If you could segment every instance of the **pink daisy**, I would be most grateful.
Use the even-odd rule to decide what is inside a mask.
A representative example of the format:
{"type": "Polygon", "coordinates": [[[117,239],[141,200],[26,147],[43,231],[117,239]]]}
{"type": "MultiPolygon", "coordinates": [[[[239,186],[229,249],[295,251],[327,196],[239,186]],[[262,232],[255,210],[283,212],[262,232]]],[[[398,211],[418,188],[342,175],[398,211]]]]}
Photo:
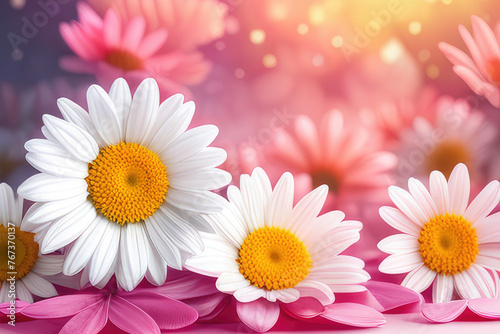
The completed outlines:
{"type": "Polygon", "coordinates": [[[178,67],[185,65],[185,58],[193,58],[192,54],[187,56],[180,52],[159,52],[167,40],[167,30],[162,28],[146,33],[146,21],[144,17],[138,16],[127,20],[120,18],[114,9],[108,9],[103,19],[85,3],[81,2],[77,4],[79,22],[61,23],[60,30],[62,37],[77,56],[69,56],[61,58],[61,66],[68,71],[79,73],[91,73],[95,75],[102,86],[110,87],[113,81],[119,77],[124,77],[134,90],[141,81],[148,77],[154,77],[157,81],[162,94],[169,95],[174,92],[188,92],[184,85],[194,81],[187,76],[185,81],[179,73],[187,70],[178,67]]]}
{"type": "Polygon", "coordinates": [[[438,45],[441,50],[454,66],[453,69],[469,86],[476,94],[486,97],[491,104],[496,107],[500,107],[500,47],[499,43],[500,37],[498,32],[493,32],[486,22],[477,16],[471,16],[473,35],[461,24],[458,29],[472,57],[470,57],[462,51],[455,47],[443,42],[438,45]]]}
{"type": "Polygon", "coordinates": [[[419,180],[411,178],[408,182],[409,192],[394,186],[389,188],[389,195],[398,208],[383,207],[379,210],[381,216],[389,225],[404,233],[390,236],[382,240],[378,245],[379,249],[391,255],[380,264],[379,271],[389,274],[409,273],[401,284],[420,293],[432,285],[432,299],[434,303],[442,303],[451,301],[455,290],[462,299],[491,298],[496,296],[498,287],[488,270],[500,270],[500,227],[498,223],[499,213],[488,215],[500,201],[500,184],[497,180],[490,182],[469,205],[470,181],[467,167],[463,164],[459,164],[452,170],[448,183],[441,172],[435,171],[430,174],[430,193],[419,180]]]}
{"type": "Polygon", "coordinates": [[[471,109],[470,105],[465,100],[442,97],[437,102],[435,107],[437,111],[433,123],[422,117],[415,118],[413,125],[413,130],[404,134],[399,151],[399,164],[397,168],[397,175],[402,184],[411,176],[424,177],[436,169],[448,177],[457,163],[465,163],[470,170],[473,180],[479,180],[483,169],[491,160],[494,141],[497,135],[497,129],[485,119],[485,115],[480,111],[471,109]]]}
{"type": "Polygon", "coordinates": [[[294,122],[294,131],[293,135],[281,129],[276,129],[275,136],[269,155],[271,160],[283,166],[284,169],[290,170],[302,185],[303,194],[323,184],[328,185],[329,189],[328,207],[334,204],[338,207],[344,207],[352,198],[381,199],[374,194],[381,195],[391,181],[389,174],[390,170],[396,165],[396,157],[391,153],[378,150],[369,132],[364,128],[358,126],[350,128],[344,124],[343,116],[340,111],[330,111],[323,117],[319,130],[307,115],[299,115],[294,122]]]}

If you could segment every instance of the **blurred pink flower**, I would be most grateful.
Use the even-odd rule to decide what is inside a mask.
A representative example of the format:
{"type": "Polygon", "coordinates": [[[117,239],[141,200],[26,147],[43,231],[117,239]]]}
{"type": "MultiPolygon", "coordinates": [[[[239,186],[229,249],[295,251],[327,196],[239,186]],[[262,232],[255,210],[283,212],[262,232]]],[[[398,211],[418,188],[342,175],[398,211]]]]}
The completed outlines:
{"type": "Polygon", "coordinates": [[[156,78],[162,94],[167,95],[179,92],[186,94],[190,91],[183,85],[199,83],[208,71],[209,65],[203,62],[201,54],[193,53],[186,53],[179,50],[161,51],[167,41],[168,33],[164,27],[150,32],[146,32],[146,19],[140,15],[129,19],[120,18],[114,9],[107,9],[103,19],[92,9],[86,3],[80,2],[77,6],[80,22],[61,23],[60,30],[62,37],[77,56],[66,56],[61,59],[61,66],[68,71],[79,73],[91,73],[95,75],[102,86],[110,87],[113,81],[119,77],[124,77],[134,90],[144,78],[151,77],[156,78]]]}
{"type": "Polygon", "coordinates": [[[146,22],[146,31],[151,32],[155,30],[165,28],[169,33],[169,37],[160,50],[171,52],[176,50],[181,51],[191,51],[202,45],[208,44],[214,40],[220,38],[224,34],[225,24],[224,20],[227,13],[227,6],[221,2],[214,0],[150,0],[146,1],[140,0],[89,0],[87,1],[98,13],[103,14],[109,8],[113,8],[123,21],[130,20],[137,16],[143,17],[146,22]]]}
{"type": "MultiPolygon", "coordinates": [[[[130,292],[123,291],[116,287],[116,281],[112,280],[104,289],[100,290],[92,287],[73,294],[51,298],[24,307],[21,313],[26,316],[37,319],[55,319],[67,317],[71,317],[61,330],[59,334],[97,333],[103,329],[108,320],[120,329],[128,333],[159,333],[163,330],[171,330],[185,327],[196,321],[198,315],[195,309],[179,301],[161,294],[157,292],[156,288],[149,288],[139,287],[130,292]]],[[[182,293],[189,294],[188,290],[182,293]]]]}
{"type": "Polygon", "coordinates": [[[432,121],[419,116],[413,120],[413,129],[403,135],[398,154],[400,158],[397,170],[397,177],[401,182],[397,182],[400,184],[404,183],[408,177],[415,177],[420,178],[424,177],[434,170],[440,171],[448,177],[455,165],[461,162],[467,165],[474,181],[481,179],[483,168],[492,160],[493,152],[493,146],[497,133],[496,127],[489,123],[482,112],[471,108],[467,101],[461,99],[455,100],[449,97],[442,97],[435,103],[436,114],[432,121]]]}
{"type": "Polygon", "coordinates": [[[323,184],[327,184],[329,188],[329,195],[325,205],[327,209],[337,208],[349,210],[354,198],[358,203],[364,200],[380,202],[386,197],[386,189],[391,181],[389,173],[397,162],[395,155],[391,153],[378,150],[377,140],[367,129],[357,125],[350,127],[344,124],[344,117],[340,111],[331,111],[325,114],[319,129],[307,115],[297,116],[294,122],[294,135],[289,133],[282,129],[276,129],[275,136],[268,153],[270,163],[280,164],[274,169],[289,170],[296,178],[296,197],[300,198],[306,193],[323,184]]]}
{"type": "Polygon", "coordinates": [[[453,69],[455,73],[463,79],[476,94],[486,97],[491,104],[496,107],[500,107],[500,36],[498,26],[495,34],[485,21],[478,17],[473,15],[471,18],[472,23],[473,37],[470,33],[462,24],[458,29],[472,57],[470,57],[462,51],[455,47],[443,42],[438,45],[441,50],[454,66],[453,69]]]}

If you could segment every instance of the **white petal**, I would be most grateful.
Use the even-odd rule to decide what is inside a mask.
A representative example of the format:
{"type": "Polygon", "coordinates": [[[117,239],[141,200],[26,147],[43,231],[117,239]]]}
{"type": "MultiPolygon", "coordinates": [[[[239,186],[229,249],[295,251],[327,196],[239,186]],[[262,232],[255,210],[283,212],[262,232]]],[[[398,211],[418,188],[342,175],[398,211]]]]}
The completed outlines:
{"type": "Polygon", "coordinates": [[[139,222],[132,224],[126,224],[122,226],[119,250],[119,264],[117,274],[118,284],[128,291],[132,291],[144,277],[148,266],[147,238],[144,231],[143,223],[139,222]]]}
{"type": "Polygon", "coordinates": [[[131,94],[130,89],[126,81],[122,78],[117,78],[113,83],[111,87],[109,92],[109,96],[114,105],[116,109],[116,114],[119,120],[122,136],[119,140],[124,141],[125,139],[126,128],[128,121],[132,98],[131,94]]]}
{"type": "Polygon", "coordinates": [[[335,299],[335,297],[332,291],[327,284],[323,283],[323,282],[311,280],[306,278],[295,286],[294,288],[300,292],[300,297],[312,297],[316,299],[324,305],[327,305],[333,303],[335,299]]]}
{"type": "Polygon", "coordinates": [[[466,210],[464,214],[464,218],[471,222],[474,227],[481,223],[486,216],[497,206],[500,200],[500,183],[495,180],[489,183],[476,197],[470,204],[466,210]]]}
{"type": "Polygon", "coordinates": [[[362,228],[362,223],[355,221],[344,221],[323,235],[317,235],[316,238],[309,240],[308,245],[310,248],[310,254],[315,258],[319,258],[336,255],[342,252],[360,239],[360,234],[359,232],[362,228]]]}
{"type": "Polygon", "coordinates": [[[438,274],[437,273],[436,280],[433,285],[433,294],[432,292],[433,299],[433,303],[443,303],[451,301],[453,293],[454,287],[453,280],[453,276],[438,274]]]}
{"type": "Polygon", "coordinates": [[[183,173],[193,172],[197,170],[202,169],[213,168],[221,165],[227,159],[227,154],[225,150],[221,148],[211,147],[206,147],[196,154],[180,162],[172,164],[171,162],[168,167],[168,171],[169,175],[173,175],[183,173]]]}
{"type": "Polygon", "coordinates": [[[248,236],[249,232],[245,223],[243,223],[243,219],[239,211],[234,210],[231,205],[226,203],[227,204],[223,204],[224,208],[223,210],[217,213],[209,215],[204,216],[214,229],[217,234],[225,238],[225,240],[229,241],[234,247],[239,248],[244,241],[247,236],[248,236]]]}
{"type": "Polygon", "coordinates": [[[384,259],[380,265],[379,270],[384,273],[390,274],[394,274],[405,273],[410,271],[418,267],[422,264],[422,260],[421,256],[419,252],[412,252],[414,253],[397,254],[391,255],[384,259]]]}
{"type": "Polygon", "coordinates": [[[228,184],[231,180],[231,174],[226,171],[218,169],[213,168],[211,169],[202,169],[197,171],[184,173],[180,174],[170,175],[168,179],[171,187],[182,190],[209,190],[218,189],[228,184]]]}
{"type": "Polygon", "coordinates": [[[181,220],[195,228],[196,230],[205,232],[210,233],[214,233],[214,230],[209,222],[200,214],[187,211],[179,209],[164,202],[164,205],[171,211],[181,220]]]}
{"type": "Polygon", "coordinates": [[[482,298],[491,298],[494,296],[495,286],[492,278],[486,270],[480,266],[472,264],[470,268],[458,274],[454,275],[454,280],[457,291],[461,297],[465,299],[482,298]]]}
{"type": "Polygon", "coordinates": [[[43,116],[43,121],[45,125],[50,132],[65,149],[76,158],[85,162],[92,162],[97,156],[99,152],[99,148],[94,138],[88,133],[78,126],[47,114],[43,116]]]}
{"type": "Polygon", "coordinates": [[[104,142],[100,136],[90,118],[88,112],[78,105],[72,101],[68,99],[64,98],[59,98],[57,101],[58,108],[59,108],[65,120],[80,127],[91,135],[97,143],[99,147],[105,146],[104,142]]]}
{"type": "Polygon", "coordinates": [[[153,245],[148,233],[145,233],[147,240],[146,244],[148,256],[148,265],[147,270],[145,275],[148,281],[152,284],[159,286],[163,285],[165,283],[167,275],[167,264],[158,253],[153,245]]]}
{"type": "Polygon", "coordinates": [[[423,226],[428,220],[427,216],[419,205],[411,195],[406,191],[400,188],[392,185],[389,189],[389,195],[391,199],[398,208],[412,221],[418,226],[423,226]]]}
{"type": "Polygon", "coordinates": [[[47,298],[49,297],[56,296],[58,293],[54,287],[51,283],[32,272],[31,272],[22,278],[22,281],[31,293],[41,297],[47,298]]]}
{"type": "Polygon", "coordinates": [[[64,275],[74,275],[82,270],[87,264],[96,251],[97,247],[103,236],[106,230],[107,225],[111,223],[103,215],[98,215],[89,226],[75,242],[67,254],[64,263],[64,275]]]}
{"type": "MultiPolygon", "coordinates": [[[[311,228],[305,231],[301,231],[301,240],[309,245],[313,245],[319,241],[317,240],[323,239],[324,236],[329,234],[333,228],[337,227],[342,221],[345,217],[345,215],[342,211],[337,210],[326,213],[314,219],[311,224],[311,228]]],[[[361,227],[357,222],[354,227],[359,231],[361,227]]],[[[359,239],[359,232],[358,237],[359,239]]],[[[325,243],[328,244],[328,242],[325,243]]]]}
{"type": "Polygon", "coordinates": [[[90,261],[89,279],[92,285],[95,285],[102,281],[106,276],[110,275],[110,273],[116,260],[119,246],[121,227],[119,224],[112,222],[107,222],[106,230],[102,233],[102,237],[90,261]]]}
{"type": "MultiPolygon", "coordinates": [[[[44,254],[50,253],[71,243],[82,234],[84,230],[88,228],[95,218],[97,214],[93,205],[89,202],[84,202],[81,206],[68,214],[54,221],[41,241],[40,248],[41,253],[44,254]]],[[[38,235],[35,235],[35,241],[38,241],[38,235]]]]}
{"type": "MultiPolygon", "coordinates": [[[[300,293],[297,289],[293,288],[288,288],[290,289],[274,290],[273,291],[274,295],[276,299],[284,303],[290,303],[296,301],[300,298],[300,293]]],[[[234,293],[236,294],[238,291],[234,293]]]]}
{"type": "Polygon", "coordinates": [[[438,210],[436,205],[430,194],[425,187],[418,179],[410,178],[408,182],[409,188],[410,193],[418,204],[421,210],[424,212],[426,220],[430,220],[438,214],[438,210]]]}
{"type": "Polygon", "coordinates": [[[184,132],[186,131],[194,115],[195,107],[193,102],[189,102],[172,110],[170,104],[171,103],[170,99],[179,99],[179,95],[182,100],[182,95],[178,94],[173,96],[169,99],[163,102],[160,106],[158,113],[159,114],[157,124],[152,130],[147,139],[145,139],[145,145],[155,152],[159,152],[167,147],[184,132]]]}
{"type": "Polygon", "coordinates": [[[217,137],[219,130],[215,125],[203,125],[189,130],[183,133],[169,145],[164,147],[159,153],[160,157],[167,167],[171,164],[174,164],[184,160],[192,156],[208,146],[217,137]]]}
{"type": "Polygon", "coordinates": [[[202,213],[206,213],[206,214],[219,212],[222,208],[220,205],[219,196],[209,191],[193,191],[179,190],[174,188],[170,188],[167,193],[165,201],[171,205],[175,206],[180,209],[195,212],[202,213]]]}
{"type": "Polygon", "coordinates": [[[66,256],[54,254],[52,255],[39,255],[32,269],[32,271],[38,274],[43,275],[55,275],[61,273],[63,269],[63,265],[65,257],[66,256]]]}
{"type": "Polygon", "coordinates": [[[395,208],[384,206],[379,209],[379,213],[382,219],[394,228],[402,232],[409,234],[413,236],[419,236],[421,229],[421,227],[416,223],[412,221],[399,210],[395,208]]]}
{"type": "Polygon", "coordinates": [[[91,85],[87,92],[87,98],[90,117],[101,138],[102,138],[107,145],[115,145],[121,142],[122,134],[121,123],[118,118],[116,109],[111,99],[105,91],[99,85],[91,85]]]}
{"type": "Polygon", "coordinates": [[[16,297],[20,300],[25,301],[29,303],[33,303],[33,298],[31,293],[22,280],[16,280],[15,287],[16,293],[16,297]]]}
{"type": "Polygon", "coordinates": [[[422,264],[421,266],[417,268],[412,270],[405,278],[401,284],[401,285],[406,287],[418,293],[419,293],[425,290],[431,285],[434,280],[436,276],[436,272],[431,270],[422,264]]]}
{"type": "Polygon", "coordinates": [[[143,138],[145,138],[150,130],[153,126],[157,115],[159,104],[159,91],[158,86],[155,80],[151,78],[148,78],[141,82],[134,95],[132,100],[126,130],[126,134],[125,138],[127,142],[142,143],[143,138]]]}
{"type": "Polygon", "coordinates": [[[181,270],[183,265],[181,255],[179,250],[175,247],[170,239],[165,234],[160,226],[160,222],[161,218],[156,215],[153,215],[145,220],[145,225],[149,236],[154,247],[163,259],[167,264],[169,266],[177,270],[181,270]]]}
{"type": "Polygon", "coordinates": [[[219,291],[229,293],[233,293],[238,290],[246,287],[250,285],[250,282],[245,279],[240,273],[222,273],[219,277],[216,282],[216,286],[219,291]]]}
{"type": "Polygon", "coordinates": [[[496,243],[500,242],[500,224],[497,223],[500,221],[500,212],[497,212],[487,217],[480,223],[475,226],[479,243],[496,243]]]}
{"type": "Polygon", "coordinates": [[[22,197],[35,202],[44,202],[62,200],[77,196],[84,194],[88,194],[87,189],[88,185],[84,179],[65,178],[61,178],[46,174],[40,173],[29,178],[18,188],[18,192],[22,197]]]}
{"type": "Polygon", "coordinates": [[[56,201],[44,202],[36,203],[29,208],[25,215],[24,219],[23,224],[27,223],[27,222],[36,224],[48,222],[55,219],[59,218],[65,215],[74,210],[85,202],[87,202],[87,194],[80,195],[61,200],[56,201]]]}
{"type": "Polygon", "coordinates": [[[318,215],[322,209],[328,194],[328,186],[322,185],[309,193],[300,200],[295,206],[292,211],[290,219],[286,226],[291,232],[295,233],[300,236],[301,231],[306,228],[311,228],[311,223],[318,215]]]}
{"type": "Polygon", "coordinates": [[[49,174],[58,177],[78,178],[82,179],[88,177],[88,164],[79,160],[74,159],[71,155],[67,154],[66,156],[58,156],[50,154],[34,153],[28,152],[25,159],[35,168],[41,172],[49,174]]]}
{"type": "Polygon", "coordinates": [[[464,164],[460,163],[453,170],[450,176],[448,183],[449,190],[450,196],[450,208],[451,212],[457,215],[463,215],[467,207],[470,193],[470,180],[468,170],[464,164]]]}
{"type": "Polygon", "coordinates": [[[386,253],[392,254],[403,253],[407,253],[414,252],[419,250],[419,245],[418,240],[416,237],[405,234],[398,234],[387,237],[379,242],[377,246],[380,250],[386,253]]]}
{"type": "Polygon", "coordinates": [[[15,199],[14,193],[12,189],[9,185],[5,183],[0,183],[0,223],[4,224],[6,227],[8,222],[18,225],[20,222],[18,215],[15,199]]]}
{"type": "Polygon", "coordinates": [[[265,220],[271,226],[284,226],[286,221],[288,220],[291,214],[293,208],[294,188],[294,183],[293,176],[288,172],[283,174],[277,183],[273,191],[268,209],[265,220]]]}
{"type": "Polygon", "coordinates": [[[240,302],[246,303],[247,302],[251,302],[265,296],[266,295],[266,291],[257,287],[252,285],[248,285],[235,291],[234,293],[234,297],[240,302]]]}

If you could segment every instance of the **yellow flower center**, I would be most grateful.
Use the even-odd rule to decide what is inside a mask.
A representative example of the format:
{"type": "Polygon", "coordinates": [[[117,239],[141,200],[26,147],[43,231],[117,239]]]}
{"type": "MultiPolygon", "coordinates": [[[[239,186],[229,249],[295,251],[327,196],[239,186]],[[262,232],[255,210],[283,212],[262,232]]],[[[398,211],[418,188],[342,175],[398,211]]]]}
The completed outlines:
{"type": "Polygon", "coordinates": [[[330,193],[337,194],[339,190],[340,184],[339,178],[331,172],[322,170],[320,170],[311,173],[313,188],[316,188],[324,184],[328,185],[330,193]]]}
{"type": "Polygon", "coordinates": [[[472,228],[472,224],[461,216],[457,216],[453,214],[446,214],[444,215],[438,215],[425,224],[420,233],[419,241],[419,248],[424,264],[430,269],[444,275],[454,275],[468,269],[475,259],[479,251],[478,246],[478,240],[475,228],[472,228]]]}
{"type": "Polygon", "coordinates": [[[34,233],[22,231],[17,227],[11,227],[7,228],[0,223],[0,282],[5,281],[13,276],[17,280],[22,278],[30,272],[38,257],[39,246],[37,242],[34,241],[34,233]]]}
{"type": "Polygon", "coordinates": [[[426,168],[428,173],[429,173],[435,170],[441,171],[448,178],[454,168],[458,163],[462,163],[469,165],[470,160],[470,156],[469,152],[463,143],[458,141],[450,140],[437,145],[434,149],[429,155],[427,159],[427,164],[426,168]]]}
{"type": "Polygon", "coordinates": [[[304,279],[308,274],[311,267],[311,259],[303,243],[292,233],[284,229],[276,227],[263,227],[249,234],[244,241],[239,251],[239,257],[236,261],[238,262],[240,273],[253,285],[266,290],[276,290],[292,288],[304,279]]]}
{"type": "Polygon", "coordinates": [[[126,71],[138,70],[143,68],[142,60],[130,52],[123,50],[113,50],[106,55],[105,60],[109,64],[122,69],[126,71]]]}
{"type": "Polygon", "coordinates": [[[167,193],[169,184],[167,176],[167,171],[157,154],[138,144],[121,142],[120,144],[112,145],[102,149],[95,160],[89,164],[89,174],[86,179],[88,186],[88,192],[95,208],[111,221],[122,224],[139,222],[153,215],[162,204],[167,193]]]}

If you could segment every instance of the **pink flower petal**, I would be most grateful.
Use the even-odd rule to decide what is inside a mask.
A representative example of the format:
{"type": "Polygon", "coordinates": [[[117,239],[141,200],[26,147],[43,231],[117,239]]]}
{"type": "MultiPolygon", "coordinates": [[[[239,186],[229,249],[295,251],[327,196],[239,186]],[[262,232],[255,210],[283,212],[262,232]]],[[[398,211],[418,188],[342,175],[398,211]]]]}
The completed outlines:
{"type": "Polygon", "coordinates": [[[65,296],[55,297],[45,300],[40,301],[30,305],[23,309],[22,314],[34,318],[40,319],[65,317],[74,315],[90,307],[102,302],[105,296],[100,294],[75,294],[65,296]]]}
{"type": "Polygon", "coordinates": [[[431,321],[436,322],[449,322],[454,320],[466,309],[467,305],[467,300],[457,300],[446,303],[426,303],[422,305],[421,311],[424,317],[431,321]]]}
{"type": "Polygon", "coordinates": [[[224,293],[217,293],[211,295],[183,300],[183,302],[194,308],[198,313],[199,318],[203,321],[209,320],[213,318],[219,314],[226,306],[232,298],[232,296],[224,293]]]}
{"type": "Polygon", "coordinates": [[[108,306],[109,308],[108,300],[102,300],[101,302],[94,305],[82,311],[69,320],[61,330],[58,334],[90,334],[97,333],[106,325],[108,317],[108,306]]]}
{"type": "Polygon", "coordinates": [[[469,300],[469,308],[475,313],[483,317],[490,319],[496,319],[500,318],[500,298],[482,298],[476,299],[469,300]]]}
{"type": "Polygon", "coordinates": [[[114,296],[110,301],[109,316],[110,321],[119,328],[129,333],[155,333],[160,334],[161,332],[155,321],[145,312],[130,302],[118,296],[114,296]]]}
{"type": "Polygon", "coordinates": [[[384,312],[395,309],[399,307],[411,304],[420,302],[420,296],[415,292],[409,289],[396,284],[389,283],[370,280],[364,284],[368,290],[377,300],[381,307],[378,311],[384,312]]]}
{"type": "Polygon", "coordinates": [[[124,292],[121,296],[129,302],[140,308],[150,316],[157,324],[160,329],[167,330],[182,328],[194,323],[198,317],[197,311],[193,308],[181,302],[156,293],[141,291],[140,294],[136,294],[130,295],[124,292]]]}
{"type": "Polygon", "coordinates": [[[334,303],[325,307],[325,311],[321,316],[326,319],[336,322],[352,326],[361,327],[377,327],[385,324],[386,322],[385,317],[378,311],[368,306],[354,303],[334,303]]]}
{"type": "Polygon", "coordinates": [[[271,329],[276,323],[280,315],[279,303],[272,303],[263,298],[259,298],[258,300],[247,303],[236,302],[236,309],[239,317],[243,323],[252,329],[259,332],[265,332],[271,329]]]}
{"type": "Polygon", "coordinates": [[[292,317],[301,318],[312,318],[317,316],[321,314],[325,311],[325,307],[315,298],[311,297],[303,297],[296,301],[291,303],[283,304],[282,305],[285,309],[292,317]]]}

